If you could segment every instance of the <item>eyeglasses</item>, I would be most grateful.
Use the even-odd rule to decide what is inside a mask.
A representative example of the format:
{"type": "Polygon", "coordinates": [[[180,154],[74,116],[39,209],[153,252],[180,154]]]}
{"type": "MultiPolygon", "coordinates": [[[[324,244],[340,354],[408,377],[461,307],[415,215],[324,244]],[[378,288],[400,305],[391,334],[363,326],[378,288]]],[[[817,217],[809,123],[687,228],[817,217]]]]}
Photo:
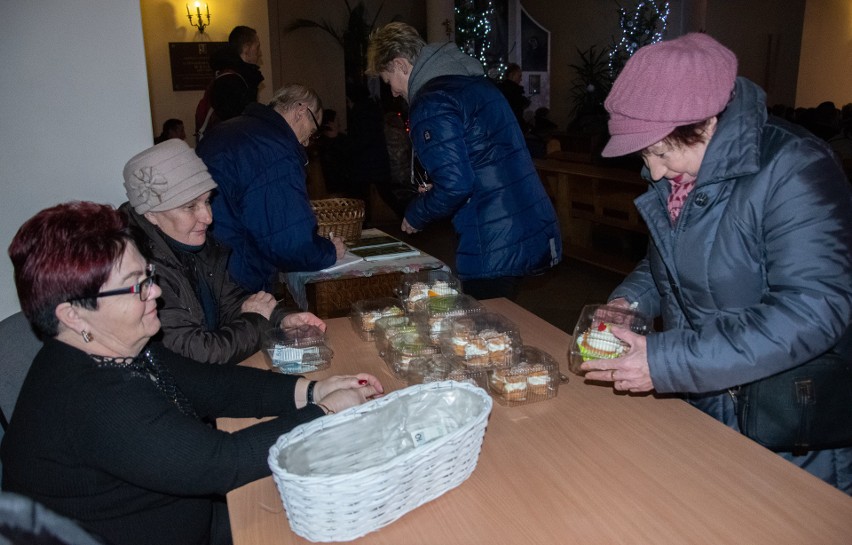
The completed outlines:
{"type": "MultiPolygon", "coordinates": [[[[139,294],[140,300],[144,302],[149,299],[151,292],[151,287],[156,283],[156,268],[154,264],[148,264],[145,270],[147,276],[141,281],[133,286],[100,292],[94,297],[98,298],[128,294],[139,294]]],[[[85,297],[72,299],[74,300],[85,299],[85,297]]]]}
{"type": "Polygon", "coordinates": [[[320,134],[321,128],[315,116],[310,108],[306,108],[307,112],[309,113],[312,120],[315,126],[315,131],[310,135],[310,140],[315,140],[319,138],[320,134]]]}

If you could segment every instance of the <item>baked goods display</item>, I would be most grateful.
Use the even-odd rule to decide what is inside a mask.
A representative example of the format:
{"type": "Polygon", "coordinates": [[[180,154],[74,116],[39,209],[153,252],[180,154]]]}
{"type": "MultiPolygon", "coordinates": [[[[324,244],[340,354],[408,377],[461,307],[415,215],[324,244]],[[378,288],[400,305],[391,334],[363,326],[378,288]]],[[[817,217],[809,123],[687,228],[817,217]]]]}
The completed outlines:
{"type": "Polygon", "coordinates": [[[417,331],[411,332],[402,332],[394,334],[387,339],[387,354],[385,360],[393,374],[399,378],[405,379],[409,370],[410,365],[413,360],[427,356],[437,355],[439,353],[438,349],[434,346],[423,336],[417,331]]]}
{"type": "Polygon", "coordinates": [[[440,335],[440,340],[443,353],[457,358],[460,362],[469,367],[490,369],[508,367],[516,363],[520,352],[521,342],[517,327],[500,314],[484,312],[445,320],[440,335]]]}
{"type": "Polygon", "coordinates": [[[414,310],[417,303],[424,300],[434,297],[442,297],[459,295],[459,291],[454,287],[445,281],[437,279],[434,283],[418,282],[411,284],[406,295],[402,296],[405,306],[408,311],[414,310]]]}
{"type": "Polygon", "coordinates": [[[459,281],[450,272],[441,270],[426,270],[408,274],[403,277],[399,294],[406,312],[415,312],[417,303],[433,297],[453,296],[461,293],[459,281]]]}
{"type": "Polygon", "coordinates": [[[373,334],[377,321],[384,317],[403,316],[404,312],[398,299],[387,297],[383,298],[357,301],[353,303],[350,318],[354,329],[358,333],[362,340],[369,341],[374,340],[373,334]]]}
{"type": "Polygon", "coordinates": [[[537,348],[525,345],[521,350],[521,354],[518,364],[509,368],[493,370],[488,372],[488,388],[497,401],[502,404],[511,406],[535,402],[553,398],[557,395],[559,382],[558,365],[550,355],[537,348]]]}
{"type": "Polygon", "coordinates": [[[477,300],[470,296],[463,294],[431,297],[420,301],[414,305],[414,310],[409,314],[422,322],[429,335],[431,342],[438,345],[442,333],[450,322],[449,318],[459,318],[483,312],[484,308],[477,300]]]}
{"type": "Polygon", "coordinates": [[[633,308],[625,308],[620,306],[600,305],[587,305],[583,309],[574,330],[574,342],[569,350],[569,369],[574,373],[582,376],[584,372],[580,367],[584,361],[599,359],[610,359],[619,357],[627,353],[630,348],[628,343],[618,338],[613,332],[613,327],[621,327],[643,336],[652,330],[652,322],[650,318],[633,308]]]}
{"type": "Polygon", "coordinates": [[[381,318],[375,322],[375,327],[373,333],[375,344],[380,357],[385,358],[387,353],[388,348],[387,344],[390,337],[398,333],[409,332],[409,333],[420,332],[422,328],[420,322],[408,316],[391,316],[381,318]]]}
{"type": "Polygon", "coordinates": [[[414,358],[410,361],[407,376],[407,380],[409,385],[447,380],[453,380],[461,382],[467,382],[485,388],[485,372],[468,368],[462,365],[453,358],[444,355],[440,353],[414,358]]]}
{"type": "Polygon", "coordinates": [[[611,330],[611,325],[605,322],[597,322],[591,326],[577,337],[576,342],[582,355],[584,360],[595,359],[610,359],[618,357],[624,353],[628,347],[626,343],[615,336],[611,330]]]}

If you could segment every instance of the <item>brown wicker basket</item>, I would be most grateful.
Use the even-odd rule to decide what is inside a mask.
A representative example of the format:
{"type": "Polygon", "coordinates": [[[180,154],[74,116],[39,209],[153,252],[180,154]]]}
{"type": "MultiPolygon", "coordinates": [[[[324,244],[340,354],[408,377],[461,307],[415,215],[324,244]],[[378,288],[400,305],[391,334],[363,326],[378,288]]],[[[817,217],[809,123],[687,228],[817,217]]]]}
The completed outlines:
{"type": "Polygon", "coordinates": [[[319,235],[324,237],[332,233],[343,238],[345,242],[353,242],[359,240],[365,215],[365,202],[359,199],[337,198],[312,200],[311,205],[317,218],[319,235]]]}
{"type": "Polygon", "coordinates": [[[308,308],[319,317],[324,319],[349,316],[352,303],[365,299],[373,299],[383,297],[397,297],[396,292],[403,278],[403,272],[390,272],[386,273],[375,274],[369,277],[351,277],[306,284],[306,294],[308,302],[308,308]]]}

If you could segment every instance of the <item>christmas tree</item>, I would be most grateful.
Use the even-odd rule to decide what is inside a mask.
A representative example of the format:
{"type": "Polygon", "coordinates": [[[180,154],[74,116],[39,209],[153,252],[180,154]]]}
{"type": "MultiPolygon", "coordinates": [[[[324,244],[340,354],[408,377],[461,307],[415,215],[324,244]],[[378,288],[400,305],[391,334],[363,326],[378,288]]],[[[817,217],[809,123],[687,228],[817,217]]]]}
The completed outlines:
{"type": "Polygon", "coordinates": [[[619,25],[621,29],[621,39],[611,45],[609,56],[609,64],[612,80],[616,78],[627,61],[637,49],[645,45],[661,41],[665,34],[669,12],[669,1],[640,0],[631,8],[619,7],[619,25]]]}
{"type": "Polygon", "coordinates": [[[496,57],[492,47],[491,35],[493,31],[492,21],[495,17],[495,6],[493,0],[457,0],[455,7],[455,40],[460,49],[481,62],[490,76],[502,77],[506,67],[504,60],[498,53],[496,57]]]}

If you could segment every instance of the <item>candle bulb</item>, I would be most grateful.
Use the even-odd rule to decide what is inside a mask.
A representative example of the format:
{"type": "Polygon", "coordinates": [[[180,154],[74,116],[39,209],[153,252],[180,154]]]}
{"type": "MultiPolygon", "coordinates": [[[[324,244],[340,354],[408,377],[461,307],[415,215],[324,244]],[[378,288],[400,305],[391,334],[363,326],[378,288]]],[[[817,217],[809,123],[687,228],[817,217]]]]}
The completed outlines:
{"type": "Polygon", "coordinates": [[[191,14],[190,10],[188,6],[188,4],[186,4],[186,8],[188,17],[190,17],[191,19],[191,14]]]}
{"type": "Polygon", "coordinates": [[[208,21],[209,22],[210,17],[209,8],[209,4],[205,4],[206,9],[206,13],[208,21]]]}

